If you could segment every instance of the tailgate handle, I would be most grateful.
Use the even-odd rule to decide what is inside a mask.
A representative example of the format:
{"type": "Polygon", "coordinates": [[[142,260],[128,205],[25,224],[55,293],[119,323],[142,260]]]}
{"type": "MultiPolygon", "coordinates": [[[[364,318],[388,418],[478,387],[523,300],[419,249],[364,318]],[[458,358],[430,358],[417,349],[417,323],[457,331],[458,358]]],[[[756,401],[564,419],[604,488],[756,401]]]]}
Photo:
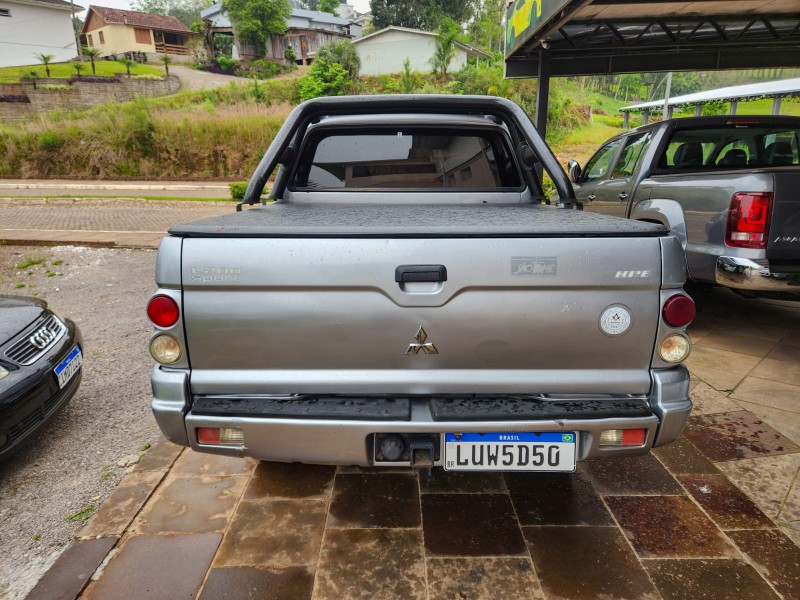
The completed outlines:
{"type": "Polygon", "coordinates": [[[395,281],[399,283],[412,282],[442,282],[447,280],[447,271],[445,266],[441,265],[401,265],[396,268],[395,273],[395,281]]]}

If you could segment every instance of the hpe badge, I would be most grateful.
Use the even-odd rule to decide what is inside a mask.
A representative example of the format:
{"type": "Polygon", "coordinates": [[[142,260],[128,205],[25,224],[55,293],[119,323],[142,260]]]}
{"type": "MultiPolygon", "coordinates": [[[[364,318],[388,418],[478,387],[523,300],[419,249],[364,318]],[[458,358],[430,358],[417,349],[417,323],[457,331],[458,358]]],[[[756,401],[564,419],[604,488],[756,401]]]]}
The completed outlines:
{"type": "Polygon", "coordinates": [[[612,305],[604,310],[600,318],[600,327],[603,332],[610,336],[616,336],[621,335],[628,331],[632,323],[632,318],[630,309],[622,305],[612,305]]]}

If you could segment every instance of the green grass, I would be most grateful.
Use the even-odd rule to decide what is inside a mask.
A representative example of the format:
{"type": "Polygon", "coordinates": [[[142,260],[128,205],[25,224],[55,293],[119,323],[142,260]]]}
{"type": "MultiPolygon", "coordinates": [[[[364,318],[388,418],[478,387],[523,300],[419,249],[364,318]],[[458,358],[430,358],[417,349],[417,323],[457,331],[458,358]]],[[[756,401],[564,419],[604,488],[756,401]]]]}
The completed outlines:
{"type": "MultiPolygon", "coordinates": [[[[30,72],[34,71],[41,77],[46,77],[45,67],[40,63],[25,66],[0,68],[0,83],[18,83],[21,77],[29,76],[30,72]]],[[[126,74],[126,68],[121,62],[100,60],[95,62],[97,76],[112,76],[118,73],[126,74]]],[[[52,63],[49,65],[51,77],[68,79],[76,74],[71,63],[52,63]]],[[[137,64],[131,67],[131,75],[143,74],[148,75],[164,75],[164,70],[148,65],[137,64]]],[[[91,64],[86,60],[86,67],[81,76],[92,76],[91,64]]]]}
{"type": "Polygon", "coordinates": [[[85,521],[89,519],[96,509],[95,505],[89,504],[79,511],[73,514],[65,516],[66,520],[75,522],[78,521],[85,521]]]}

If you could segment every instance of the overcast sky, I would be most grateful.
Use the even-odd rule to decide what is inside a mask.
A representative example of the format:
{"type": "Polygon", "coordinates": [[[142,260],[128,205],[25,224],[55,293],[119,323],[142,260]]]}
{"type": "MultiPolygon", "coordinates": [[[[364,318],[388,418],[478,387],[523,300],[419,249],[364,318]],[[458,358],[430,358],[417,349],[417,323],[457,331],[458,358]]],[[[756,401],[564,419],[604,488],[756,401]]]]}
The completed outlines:
{"type": "MultiPolygon", "coordinates": [[[[75,0],[75,4],[87,8],[91,3],[99,6],[131,10],[131,3],[127,0],[95,0],[91,2],[84,0],[75,0]]],[[[369,11],[369,0],[349,0],[348,3],[355,7],[356,10],[363,13],[369,11]]],[[[85,12],[79,14],[80,18],[85,16],[85,12]]]]}

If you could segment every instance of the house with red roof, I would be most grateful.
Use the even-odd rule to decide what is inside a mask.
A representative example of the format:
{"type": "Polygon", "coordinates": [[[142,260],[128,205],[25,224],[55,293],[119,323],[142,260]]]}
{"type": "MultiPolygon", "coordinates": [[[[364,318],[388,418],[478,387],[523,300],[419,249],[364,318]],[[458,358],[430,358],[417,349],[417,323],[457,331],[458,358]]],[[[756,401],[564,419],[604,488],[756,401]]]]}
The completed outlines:
{"type": "Polygon", "coordinates": [[[82,32],[88,46],[100,50],[102,57],[113,55],[132,55],[136,53],[155,54],[191,55],[189,44],[194,41],[202,41],[202,36],[193,32],[175,17],[163,15],[96,6],[91,5],[87,12],[82,32]]]}

